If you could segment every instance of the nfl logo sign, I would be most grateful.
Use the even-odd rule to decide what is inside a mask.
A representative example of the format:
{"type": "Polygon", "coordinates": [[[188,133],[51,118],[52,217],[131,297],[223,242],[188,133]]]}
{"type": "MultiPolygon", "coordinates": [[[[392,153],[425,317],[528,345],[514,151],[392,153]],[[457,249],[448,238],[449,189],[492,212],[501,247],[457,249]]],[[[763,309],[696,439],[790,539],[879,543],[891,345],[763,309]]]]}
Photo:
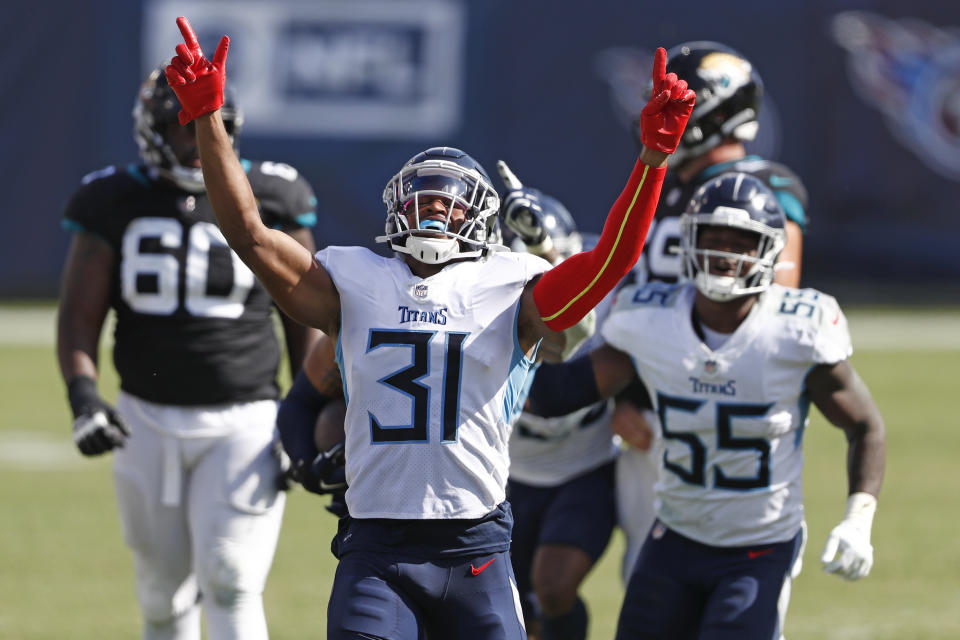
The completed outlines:
{"type": "Polygon", "coordinates": [[[717,371],[718,364],[716,360],[707,360],[704,364],[704,368],[706,373],[711,374],[717,371]]]}
{"type": "Polygon", "coordinates": [[[417,284],[414,288],[414,295],[419,298],[426,298],[428,292],[428,288],[426,284],[417,284]]]}

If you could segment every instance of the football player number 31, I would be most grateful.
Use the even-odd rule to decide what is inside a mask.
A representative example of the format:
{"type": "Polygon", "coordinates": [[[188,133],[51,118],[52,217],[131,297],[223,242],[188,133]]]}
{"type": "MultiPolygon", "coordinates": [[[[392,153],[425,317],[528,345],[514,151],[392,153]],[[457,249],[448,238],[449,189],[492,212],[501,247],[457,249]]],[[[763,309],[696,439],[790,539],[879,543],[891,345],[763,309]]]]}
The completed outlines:
{"type": "Polygon", "coordinates": [[[120,269],[121,293],[125,302],[136,312],[154,315],[171,315],[180,307],[179,282],[182,273],[185,278],[183,308],[192,315],[202,317],[237,318],[242,315],[246,298],[255,281],[253,273],[228,246],[224,237],[216,225],[208,222],[193,223],[185,235],[183,225],[173,218],[139,218],[131,223],[124,234],[120,269]],[[222,253],[230,255],[230,267],[225,263],[210,261],[211,252],[216,248],[227,250],[222,253]],[[215,263],[219,271],[231,270],[233,274],[217,273],[215,279],[219,284],[227,283],[216,292],[212,292],[210,287],[215,263]],[[186,236],[186,254],[183,262],[170,252],[182,248],[186,236]]]}
{"type": "MultiPolygon", "coordinates": [[[[370,332],[367,353],[382,348],[398,348],[409,349],[411,354],[411,364],[378,380],[383,384],[408,396],[412,402],[411,413],[411,423],[407,425],[384,425],[370,413],[372,443],[392,443],[428,442],[431,388],[419,381],[429,374],[430,350],[436,331],[386,330],[377,329],[370,332]]],[[[457,438],[462,367],[463,345],[469,334],[460,332],[446,332],[442,346],[439,341],[432,348],[443,348],[444,359],[441,395],[441,420],[442,442],[455,442],[457,438]]]]}

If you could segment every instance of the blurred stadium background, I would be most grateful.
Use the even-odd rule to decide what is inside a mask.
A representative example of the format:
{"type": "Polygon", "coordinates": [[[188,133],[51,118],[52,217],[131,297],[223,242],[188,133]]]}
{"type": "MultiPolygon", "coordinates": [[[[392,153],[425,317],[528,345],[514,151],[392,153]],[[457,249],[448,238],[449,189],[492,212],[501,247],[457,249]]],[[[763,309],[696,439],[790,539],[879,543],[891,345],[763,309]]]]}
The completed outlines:
{"type": "MultiPolygon", "coordinates": [[[[247,116],[240,150],[245,157],[289,162],[307,176],[319,196],[317,244],[371,244],[384,219],[380,194],[387,179],[415,152],[438,143],[465,148],[489,169],[503,157],[525,181],[564,200],[584,230],[596,232],[629,170],[635,150],[627,128],[628,114],[638,106],[653,47],[695,39],[719,39],[755,62],[767,88],[756,152],[783,161],[803,178],[810,192],[810,224],[804,247],[804,284],[833,293],[850,312],[857,366],[877,397],[890,429],[888,475],[875,529],[876,567],[867,581],[853,586],[819,573],[819,545],[843,510],[843,439],[817,416],[808,436],[807,497],[811,537],[787,625],[788,638],[960,638],[960,544],[956,537],[958,421],[951,400],[960,353],[960,19],[960,3],[950,0],[804,0],[661,3],[429,0],[236,0],[97,0],[81,3],[51,1],[5,7],[0,135],[0,174],[7,203],[0,252],[0,638],[134,638],[138,626],[129,558],[120,538],[107,460],[81,461],[67,437],[68,412],[53,353],[53,308],[69,234],[60,229],[61,208],[84,174],[110,164],[137,161],[130,112],[137,87],[147,72],[170,56],[178,35],[173,19],[188,14],[208,51],[222,32],[233,37],[228,72],[247,116]]],[[[311,495],[293,495],[266,599],[274,638],[321,636],[334,563],[328,549],[334,523],[311,495]]],[[[617,548],[609,552],[588,582],[595,638],[611,637],[621,593],[617,548]]],[[[109,398],[116,387],[106,352],[102,388],[109,398]]]]}

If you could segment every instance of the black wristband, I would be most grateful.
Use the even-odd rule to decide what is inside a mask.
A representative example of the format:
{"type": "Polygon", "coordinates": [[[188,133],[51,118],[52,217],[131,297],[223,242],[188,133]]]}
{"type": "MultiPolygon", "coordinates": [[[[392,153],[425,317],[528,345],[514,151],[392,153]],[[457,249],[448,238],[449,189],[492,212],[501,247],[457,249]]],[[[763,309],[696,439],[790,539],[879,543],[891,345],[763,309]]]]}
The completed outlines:
{"type": "Polygon", "coordinates": [[[95,379],[85,375],[77,375],[70,379],[67,386],[69,402],[75,418],[82,413],[85,409],[99,405],[99,395],[97,389],[97,383],[95,379]]]}

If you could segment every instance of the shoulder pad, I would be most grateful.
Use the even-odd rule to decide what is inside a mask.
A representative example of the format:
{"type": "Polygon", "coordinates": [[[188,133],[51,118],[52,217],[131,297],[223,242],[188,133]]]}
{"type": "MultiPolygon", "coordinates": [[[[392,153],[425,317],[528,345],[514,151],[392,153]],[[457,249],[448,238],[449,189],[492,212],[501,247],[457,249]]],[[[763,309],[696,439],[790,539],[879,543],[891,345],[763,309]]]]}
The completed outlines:
{"type": "Polygon", "coordinates": [[[314,226],[317,221],[317,200],[312,188],[305,178],[292,166],[286,163],[265,161],[256,163],[244,159],[243,163],[255,195],[260,203],[262,217],[267,225],[277,229],[288,230],[314,226]]]}
{"type": "Polygon", "coordinates": [[[797,340],[811,350],[807,356],[813,363],[833,363],[846,359],[852,353],[852,349],[847,320],[834,297],[813,289],[797,289],[775,286],[770,291],[775,294],[772,300],[772,313],[794,327],[790,334],[793,341],[797,340]]]}
{"type": "Polygon", "coordinates": [[[615,311],[624,310],[629,308],[646,307],[667,307],[672,306],[682,285],[678,283],[668,283],[657,281],[652,281],[643,284],[629,285],[624,287],[617,293],[613,309],[615,311]]]}

